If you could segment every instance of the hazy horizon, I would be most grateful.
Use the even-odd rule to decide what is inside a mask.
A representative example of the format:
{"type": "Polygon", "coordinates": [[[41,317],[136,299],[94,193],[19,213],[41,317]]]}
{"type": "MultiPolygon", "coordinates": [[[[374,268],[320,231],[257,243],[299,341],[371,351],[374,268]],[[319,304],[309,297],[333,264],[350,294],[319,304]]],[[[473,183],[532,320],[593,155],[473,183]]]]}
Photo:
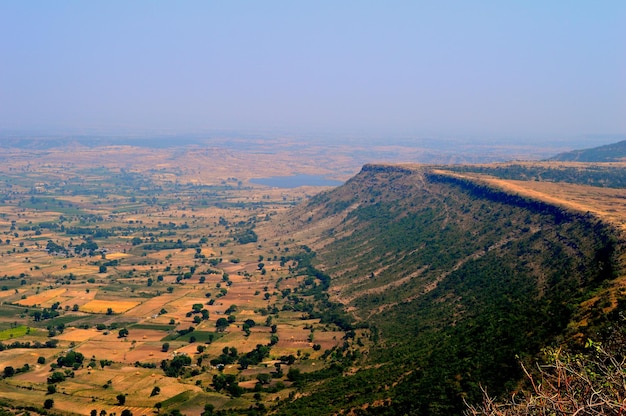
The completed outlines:
{"type": "Polygon", "coordinates": [[[169,136],[198,135],[269,137],[422,140],[460,140],[506,143],[537,142],[605,144],[626,137],[626,2],[579,2],[471,3],[451,1],[437,2],[249,2],[21,2],[0,2],[0,54],[0,139],[12,134],[169,136]]]}

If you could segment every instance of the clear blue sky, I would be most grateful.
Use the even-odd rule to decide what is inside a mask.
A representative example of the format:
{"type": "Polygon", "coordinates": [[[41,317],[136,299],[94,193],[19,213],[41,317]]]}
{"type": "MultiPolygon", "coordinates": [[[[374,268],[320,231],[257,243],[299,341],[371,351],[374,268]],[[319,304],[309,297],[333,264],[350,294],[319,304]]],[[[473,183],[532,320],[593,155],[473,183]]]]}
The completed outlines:
{"type": "Polygon", "coordinates": [[[296,136],[320,133],[372,137],[560,138],[588,134],[626,134],[626,0],[551,1],[294,1],[46,1],[0,0],[0,130],[71,130],[195,132],[221,129],[288,133],[296,136]]]}

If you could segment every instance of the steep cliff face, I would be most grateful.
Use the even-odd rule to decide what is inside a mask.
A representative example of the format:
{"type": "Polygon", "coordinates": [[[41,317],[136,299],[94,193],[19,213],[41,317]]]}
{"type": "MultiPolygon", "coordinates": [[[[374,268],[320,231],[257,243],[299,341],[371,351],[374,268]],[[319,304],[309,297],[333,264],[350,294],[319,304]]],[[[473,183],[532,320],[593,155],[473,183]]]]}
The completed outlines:
{"type": "MultiPolygon", "coordinates": [[[[602,286],[616,278],[619,272],[617,258],[621,245],[614,230],[592,216],[568,211],[544,202],[513,195],[480,182],[436,171],[426,166],[399,166],[369,165],[343,186],[318,196],[289,214],[283,221],[290,234],[310,245],[316,252],[315,265],[331,277],[329,293],[331,299],[342,303],[361,325],[368,326],[376,343],[369,352],[370,364],[377,364],[377,369],[358,372],[369,383],[371,400],[383,400],[389,413],[442,414],[460,413],[464,408],[463,399],[478,400],[481,384],[495,394],[506,393],[520,380],[519,359],[531,356],[547,345],[574,339],[575,332],[586,329],[567,327],[574,320],[579,321],[585,312],[579,305],[602,291],[602,286]]],[[[357,406],[348,399],[337,408],[357,406]]],[[[314,400],[315,394],[302,400],[314,400]]]]}

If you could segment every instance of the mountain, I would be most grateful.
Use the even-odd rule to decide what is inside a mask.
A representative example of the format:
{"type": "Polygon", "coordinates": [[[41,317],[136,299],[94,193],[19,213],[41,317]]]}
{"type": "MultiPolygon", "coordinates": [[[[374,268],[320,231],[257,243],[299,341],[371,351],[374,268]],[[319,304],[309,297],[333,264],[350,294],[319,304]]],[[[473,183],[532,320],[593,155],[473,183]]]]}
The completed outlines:
{"type": "MultiPolygon", "coordinates": [[[[528,188],[490,176],[470,172],[472,168],[407,165],[365,165],[359,174],[340,187],[318,195],[274,221],[276,235],[305,243],[313,268],[327,286],[327,305],[340,308],[348,313],[361,350],[347,340],[343,350],[332,352],[337,359],[336,373],[320,374],[314,389],[305,389],[297,399],[279,406],[279,414],[330,414],[349,410],[356,414],[404,414],[437,415],[462,414],[468,403],[480,402],[483,388],[495,395],[508,395],[518,389],[523,375],[519,362],[532,363],[545,346],[566,344],[577,348],[586,337],[601,337],[602,331],[626,306],[625,298],[614,283],[621,272],[622,238],[620,228],[590,211],[546,198],[534,188],[540,181],[528,181],[528,188]]],[[[577,194],[597,188],[575,185],[577,194]]]]}
{"type": "Polygon", "coordinates": [[[549,159],[552,161],[564,161],[587,162],[613,162],[626,161],[626,140],[619,142],[589,149],[577,150],[572,151],[559,154],[549,159]]]}

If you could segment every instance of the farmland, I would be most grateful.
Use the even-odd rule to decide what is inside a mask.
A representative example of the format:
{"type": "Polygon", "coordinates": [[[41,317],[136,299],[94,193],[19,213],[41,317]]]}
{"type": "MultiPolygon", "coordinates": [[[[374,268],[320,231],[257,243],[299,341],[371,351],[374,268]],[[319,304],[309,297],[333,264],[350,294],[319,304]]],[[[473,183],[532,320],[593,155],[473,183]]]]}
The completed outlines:
{"type": "Polygon", "coordinates": [[[5,149],[0,182],[0,409],[43,414],[45,406],[60,414],[138,415],[325,414],[356,412],[379,415],[383,406],[396,414],[458,414],[481,398],[480,384],[501,395],[521,380],[517,357],[537,357],[541,347],[562,342],[580,348],[580,341],[604,331],[603,316],[619,316],[624,306],[622,233],[624,226],[623,166],[546,162],[470,165],[367,164],[342,187],[303,186],[284,188],[261,185],[253,179],[280,177],[346,180],[358,162],[354,149],[336,149],[336,153],[299,154],[276,143],[271,151],[115,146],[36,150],[5,149]],[[501,343],[503,328],[517,327],[506,343],[501,343]],[[507,325],[489,325],[496,316],[507,325]]]}
{"type": "MultiPolygon", "coordinates": [[[[275,189],[248,183],[249,177],[236,177],[241,172],[238,157],[224,154],[220,166],[208,152],[189,153],[175,160],[164,150],[110,147],[95,149],[74,149],[70,156],[65,152],[13,153],[0,172],[0,343],[0,369],[6,369],[0,385],[0,395],[11,403],[40,408],[46,399],[53,399],[55,411],[83,414],[97,413],[119,414],[127,408],[134,414],[179,410],[188,415],[203,413],[206,404],[218,409],[265,409],[293,393],[293,371],[311,372],[329,365],[323,354],[345,343],[345,331],[300,306],[314,304],[310,283],[304,285],[295,255],[302,251],[298,242],[289,239],[261,240],[254,227],[320,190],[316,188],[275,189]]],[[[276,174],[269,163],[256,176],[276,174]]],[[[305,173],[324,174],[323,170],[312,171],[304,166],[305,173]]]]}

